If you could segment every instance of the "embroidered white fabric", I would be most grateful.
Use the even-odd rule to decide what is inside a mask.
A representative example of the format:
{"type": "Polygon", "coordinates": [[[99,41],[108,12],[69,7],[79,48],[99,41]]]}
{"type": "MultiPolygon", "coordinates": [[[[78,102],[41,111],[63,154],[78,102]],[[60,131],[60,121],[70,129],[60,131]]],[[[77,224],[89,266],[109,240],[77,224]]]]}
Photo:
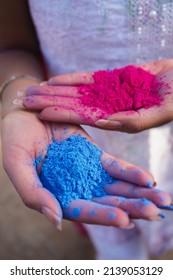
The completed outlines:
{"type": "Polygon", "coordinates": [[[133,0],[128,0],[128,22],[129,42],[130,50],[129,54],[132,62],[136,61],[138,63],[145,61],[154,60],[172,57],[173,35],[173,1],[171,0],[133,0]]]}
{"type": "MultiPolygon", "coordinates": [[[[29,0],[29,4],[32,16],[40,42],[41,48],[49,69],[50,76],[60,73],[64,73],[84,71],[94,71],[100,69],[109,69],[126,65],[132,63],[134,64],[157,59],[173,57],[173,1],[153,0],[92,0],[44,0],[40,1],[34,0],[29,0]]],[[[173,129],[171,124],[157,128],[134,135],[130,135],[117,132],[111,132],[89,127],[84,127],[104,150],[118,157],[151,170],[154,174],[158,183],[159,188],[172,192],[173,172],[172,173],[173,163],[173,129]]],[[[148,222],[144,221],[136,222],[137,226],[134,230],[127,231],[109,227],[86,225],[85,226],[89,233],[97,252],[97,258],[106,259],[144,259],[148,257],[148,254],[157,254],[162,253],[173,245],[173,221],[167,219],[162,222],[148,222]]]]}

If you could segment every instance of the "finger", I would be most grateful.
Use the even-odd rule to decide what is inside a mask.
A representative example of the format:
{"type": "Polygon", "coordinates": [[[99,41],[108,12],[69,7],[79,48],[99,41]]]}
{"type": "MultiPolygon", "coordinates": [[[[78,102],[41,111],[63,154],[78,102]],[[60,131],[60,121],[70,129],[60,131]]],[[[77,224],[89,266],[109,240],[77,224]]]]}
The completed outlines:
{"type": "Polygon", "coordinates": [[[137,67],[139,67],[146,71],[147,71],[154,75],[158,74],[162,69],[162,63],[159,62],[161,61],[152,61],[142,64],[138,64],[137,67]]]}
{"type": "Polygon", "coordinates": [[[122,196],[130,198],[145,198],[151,201],[157,205],[158,206],[170,205],[171,203],[171,198],[169,194],[165,192],[163,192],[154,188],[147,188],[138,186],[121,181],[117,180],[115,183],[105,186],[105,191],[109,194],[111,195],[122,196]]]}
{"type": "Polygon", "coordinates": [[[115,207],[112,207],[107,205],[103,205],[90,201],[79,199],[81,200],[73,200],[70,204],[68,208],[64,208],[63,210],[64,218],[69,219],[75,221],[92,224],[96,224],[108,226],[115,226],[121,228],[131,228],[132,226],[126,213],[120,209],[115,207]]]}
{"type": "Polygon", "coordinates": [[[119,131],[123,132],[134,133],[142,130],[140,116],[137,111],[124,111],[126,112],[121,112],[114,114],[113,114],[106,119],[98,119],[95,123],[95,125],[101,128],[106,129],[119,131]]]}
{"type": "Polygon", "coordinates": [[[40,110],[45,108],[49,106],[60,106],[68,108],[79,108],[83,106],[80,99],[79,98],[65,97],[57,96],[39,95],[32,95],[30,96],[26,96],[28,97],[24,98],[23,103],[25,107],[31,109],[40,110]]]}
{"type": "Polygon", "coordinates": [[[136,65],[139,67],[155,75],[162,73],[165,71],[166,71],[170,68],[173,67],[173,60],[171,59],[164,59],[157,61],[152,61],[147,63],[136,65]]]}
{"type": "Polygon", "coordinates": [[[25,155],[19,153],[18,157],[16,158],[11,155],[8,159],[6,163],[4,163],[5,169],[17,191],[22,199],[25,205],[28,207],[38,211],[45,215],[46,218],[56,227],[60,229],[61,227],[62,213],[61,208],[58,202],[52,194],[43,187],[36,172],[33,161],[25,154],[25,155]]]}
{"type": "Polygon", "coordinates": [[[164,217],[154,203],[153,203],[147,199],[144,198],[140,199],[128,199],[124,197],[106,196],[102,197],[100,197],[94,198],[94,201],[101,204],[106,205],[112,206],[113,207],[117,207],[125,211],[125,212],[129,213],[129,217],[133,219],[137,219],[156,220],[160,220],[164,217]]]}
{"type": "MultiPolygon", "coordinates": [[[[172,120],[172,114],[169,113],[169,109],[167,105],[165,106],[163,101],[161,106],[159,107],[155,106],[146,110],[147,109],[140,109],[139,111],[141,126],[143,131],[144,130],[150,128],[157,127],[165,124],[172,120]],[[166,107],[166,111],[165,109],[166,107]]],[[[170,111],[171,112],[172,108],[170,111]]]]}
{"type": "Polygon", "coordinates": [[[83,72],[79,72],[81,73],[75,73],[60,75],[53,77],[49,79],[48,84],[52,86],[61,85],[74,85],[89,84],[94,83],[93,74],[94,73],[83,72]]]}
{"type": "Polygon", "coordinates": [[[101,117],[106,116],[106,113],[98,108],[95,108],[94,112],[92,107],[88,107],[83,105],[82,107],[71,108],[67,107],[68,108],[57,106],[53,106],[45,108],[40,112],[39,116],[42,120],[56,122],[63,122],[77,124],[82,124],[94,126],[96,120],[101,117]]]}
{"type": "Polygon", "coordinates": [[[77,87],[73,86],[33,86],[26,89],[26,96],[35,95],[52,95],[70,97],[79,97],[83,95],[79,93],[77,87]]]}
{"type": "Polygon", "coordinates": [[[146,109],[141,109],[137,111],[130,111],[118,113],[112,115],[105,120],[105,119],[96,120],[95,125],[101,128],[114,130],[123,132],[134,133],[140,132],[144,130],[162,125],[170,121],[170,116],[166,110],[164,110],[164,105],[163,103],[161,107],[156,106],[146,109]]]}
{"type": "Polygon", "coordinates": [[[139,167],[131,164],[127,162],[116,158],[106,153],[103,153],[101,157],[101,161],[104,169],[113,177],[121,180],[140,185],[147,187],[152,187],[154,183],[154,179],[152,175],[148,172],[142,168],[139,167]]]}

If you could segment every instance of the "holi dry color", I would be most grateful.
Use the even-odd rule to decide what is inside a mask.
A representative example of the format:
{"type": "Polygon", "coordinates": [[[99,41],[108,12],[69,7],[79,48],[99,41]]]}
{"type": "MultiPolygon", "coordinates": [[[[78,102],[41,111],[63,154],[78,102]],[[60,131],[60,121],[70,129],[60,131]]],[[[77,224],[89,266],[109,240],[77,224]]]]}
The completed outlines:
{"type": "MultiPolygon", "coordinates": [[[[53,143],[49,146],[46,159],[42,167],[40,178],[43,184],[50,192],[54,194],[64,208],[68,206],[71,201],[77,199],[84,199],[89,200],[96,196],[101,196],[105,195],[104,187],[107,183],[111,183],[114,179],[103,169],[100,158],[102,154],[102,152],[97,146],[92,144],[85,137],[79,136],[72,136],[63,142],[53,143]]],[[[78,91],[82,94],[81,100],[82,104],[93,107],[96,111],[97,108],[101,109],[109,115],[121,111],[138,110],[141,108],[149,108],[155,105],[160,106],[163,97],[157,93],[161,84],[161,83],[157,81],[154,75],[140,68],[132,66],[128,66],[123,68],[110,71],[100,70],[93,74],[94,84],[82,85],[78,87],[78,91]]]]}
{"type": "Polygon", "coordinates": [[[163,97],[158,94],[159,89],[163,83],[157,80],[155,76],[149,72],[142,69],[143,68],[135,67],[130,65],[123,68],[117,69],[110,71],[101,70],[94,73],[93,76],[94,84],[82,85],[78,87],[78,92],[82,94],[81,98],[80,98],[83,105],[87,105],[89,107],[95,108],[96,112],[97,108],[101,109],[109,115],[116,113],[116,112],[133,110],[136,111],[142,108],[149,108],[155,105],[160,106],[163,97]]]}

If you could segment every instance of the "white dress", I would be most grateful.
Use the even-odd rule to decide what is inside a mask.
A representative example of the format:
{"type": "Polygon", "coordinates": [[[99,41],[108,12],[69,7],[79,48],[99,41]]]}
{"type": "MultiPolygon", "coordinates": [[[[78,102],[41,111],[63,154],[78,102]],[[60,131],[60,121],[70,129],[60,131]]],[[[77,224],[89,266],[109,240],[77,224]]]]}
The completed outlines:
{"type": "MultiPolygon", "coordinates": [[[[41,49],[48,67],[50,76],[62,73],[89,71],[95,71],[101,69],[108,69],[120,67],[129,64],[133,64],[173,57],[173,1],[141,0],[35,0],[29,0],[29,5],[40,43],[41,49]]],[[[89,127],[84,128],[104,150],[115,156],[143,167],[151,171],[154,175],[158,183],[159,188],[173,193],[172,189],[173,187],[173,158],[172,154],[173,150],[173,126],[171,124],[158,128],[153,129],[133,135],[116,132],[111,132],[89,127]]],[[[135,228],[127,231],[105,226],[89,225],[85,226],[96,249],[98,259],[144,259],[148,258],[149,254],[160,254],[169,249],[173,246],[173,221],[168,217],[162,222],[158,222],[138,221],[135,228]]]]}

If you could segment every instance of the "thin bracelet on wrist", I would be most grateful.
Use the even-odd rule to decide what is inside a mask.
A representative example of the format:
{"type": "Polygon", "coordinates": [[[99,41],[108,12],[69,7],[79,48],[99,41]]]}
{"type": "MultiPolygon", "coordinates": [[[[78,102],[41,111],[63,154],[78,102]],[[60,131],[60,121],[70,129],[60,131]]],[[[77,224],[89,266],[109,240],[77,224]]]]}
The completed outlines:
{"type": "Polygon", "coordinates": [[[29,79],[40,82],[42,81],[40,79],[35,77],[31,75],[21,74],[17,74],[19,75],[14,75],[9,78],[2,83],[2,85],[0,85],[0,102],[2,99],[3,91],[4,91],[6,87],[14,81],[18,79],[23,78],[29,79]]]}

